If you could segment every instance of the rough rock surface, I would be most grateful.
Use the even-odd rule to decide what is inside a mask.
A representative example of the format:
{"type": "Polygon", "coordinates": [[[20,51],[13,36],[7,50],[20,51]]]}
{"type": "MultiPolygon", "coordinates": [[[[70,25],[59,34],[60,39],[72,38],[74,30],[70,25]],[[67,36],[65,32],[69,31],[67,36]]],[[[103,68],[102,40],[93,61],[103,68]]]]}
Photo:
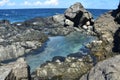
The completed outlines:
{"type": "Polygon", "coordinates": [[[40,31],[32,29],[33,28],[29,28],[19,29],[18,27],[6,24],[7,25],[2,25],[6,23],[1,23],[0,26],[0,61],[6,60],[9,59],[16,58],[25,54],[26,53],[30,52],[30,51],[39,47],[40,47],[43,42],[47,40],[47,36],[45,34],[40,31]]]}
{"type": "Polygon", "coordinates": [[[26,62],[25,62],[24,58],[20,58],[15,62],[13,62],[8,64],[4,64],[1,66],[0,67],[0,80],[30,80],[31,76],[30,78],[30,69],[26,62]]]}
{"type": "MultiPolygon", "coordinates": [[[[56,62],[49,62],[43,65],[39,68],[36,70],[35,74],[36,74],[35,78],[38,79],[42,79],[57,80],[55,79],[62,80],[78,80],[81,76],[87,72],[89,73],[87,74],[80,79],[81,80],[119,80],[120,78],[119,76],[120,74],[119,70],[120,68],[119,66],[120,56],[117,56],[104,61],[99,63],[94,67],[92,69],[90,72],[88,72],[91,68],[93,66],[93,62],[88,58],[91,58],[91,55],[90,57],[85,59],[85,61],[84,62],[84,58],[80,58],[70,57],[65,58],[65,61],[61,62],[58,58],[58,60],[52,60],[56,62]]],[[[107,58],[111,57],[116,54],[113,52],[119,52],[120,48],[120,35],[119,14],[119,10],[120,8],[116,9],[118,10],[114,10],[104,14],[97,19],[94,24],[93,31],[97,34],[98,40],[94,41],[89,45],[85,45],[91,49],[92,60],[93,58],[94,60],[95,65],[97,61],[103,60],[107,58]],[[116,51],[114,51],[114,46],[116,51]]],[[[91,26],[91,21],[88,21],[92,19],[92,18],[88,16],[88,17],[83,15],[84,13],[84,9],[80,9],[84,7],[80,5],[82,4],[76,3],[66,10],[65,15],[65,22],[66,20],[68,21],[64,23],[66,24],[67,22],[67,27],[73,25],[72,22],[74,23],[74,27],[76,25],[81,27],[82,29],[81,25],[84,26],[84,29],[88,30],[88,26],[91,26]],[[77,20],[78,22],[74,21],[77,20]],[[83,24],[80,23],[82,22],[83,24]]],[[[89,14],[88,12],[87,14],[89,14]]]]}
{"type": "MultiPolygon", "coordinates": [[[[89,26],[92,26],[94,22],[91,20],[93,19],[91,13],[89,12],[85,9],[84,8],[81,3],[76,3],[70,7],[66,10],[64,14],[61,14],[55,15],[51,17],[43,18],[39,17],[24,21],[23,23],[18,22],[16,23],[11,24],[20,27],[18,28],[30,27],[36,30],[39,30],[50,35],[50,36],[53,35],[51,36],[56,35],[66,35],[70,33],[71,32],[75,31],[77,30],[73,28],[75,27],[80,30],[86,30],[86,32],[89,28],[89,26]],[[87,22],[88,24],[88,20],[90,24],[88,26],[87,24],[87,29],[85,29],[81,26],[86,25],[87,22]],[[73,16],[72,18],[70,17],[73,16]],[[78,28],[79,27],[81,28],[78,28]]],[[[92,29],[89,31],[93,31],[92,29]]]]}
{"type": "MultiPolygon", "coordinates": [[[[92,15],[87,11],[86,11],[80,3],[76,3],[66,10],[64,14],[60,15],[56,15],[52,17],[44,18],[36,18],[29,20],[26,21],[22,23],[15,23],[11,25],[7,20],[0,21],[0,58],[1,60],[15,58],[24,54],[25,53],[29,52],[30,50],[35,49],[39,46],[40,46],[42,41],[44,42],[46,39],[45,33],[53,36],[54,35],[66,35],[76,30],[85,32],[86,31],[88,32],[93,31],[97,34],[98,40],[93,42],[86,46],[90,48],[92,56],[96,58],[95,60],[101,60],[105,59],[114,55],[113,52],[120,52],[120,5],[117,10],[109,11],[111,12],[106,13],[98,18],[95,22],[95,24],[92,19],[92,15]],[[93,27],[93,22],[94,24],[94,26],[93,27]],[[4,53],[5,55],[1,54],[4,53]],[[78,29],[79,26],[79,30],[78,29]]],[[[81,76],[87,72],[89,73],[87,74],[80,79],[81,80],[119,80],[119,65],[119,56],[114,57],[99,63],[89,72],[88,72],[91,68],[93,65],[93,60],[91,60],[91,56],[87,55],[89,56],[83,56],[79,58],[73,57],[69,57],[61,59],[61,60],[54,58],[53,62],[49,62],[44,64],[39,68],[36,71],[33,76],[34,79],[42,79],[57,80],[55,79],[62,80],[71,80],[80,78],[81,76]],[[60,61],[63,60],[65,61],[60,61]]],[[[8,65],[13,68],[6,68],[0,69],[1,72],[5,72],[5,76],[8,76],[17,77],[18,79],[22,77],[23,78],[24,74],[21,72],[27,70],[17,69],[21,71],[16,71],[16,68],[18,66],[13,64],[15,63],[12,63],[8,65]],[[17,73],[19,72],[23,74],[21,74],[17,73]],[[8,74],[11,73],[13,74],[8,74]]],[[[4,79],[7,77],[4,78],[4,75],[2,75],[1,79],[4,79]]],[[[18,67],[21,68],[21,66],[18,67]]]]}
{"type": "Polygon", "coordinates": [[[81,26],[86,24],[87,21],[91,21],[92,17],[93,18],[91,13],[86,10],[82,5],[82,4],[78,2],[74,4],[75,5],[69,6],[71,7],[67,9],[64,14],[65,14],[65,17],[70,20],[74,22],[74,26],[78,27],[78,26],[82,27],[81,26]]]}
{"type": "Polygon", "coordinates": [[[83,76],[82,77],[80,80],[120,80],[120,75],[119,77],[120,73],[120,55],[118,55],[112,58],[110,58],[106,60],[100,62],[94,67],[89,71],[91,72],[89,72],[83,76]]]}
{"type": "Polygon", "coordinates": [[[85,73],[91,68],[93,64],[92,65],[92,60],[90,56],[82,56],[81,59],[78,55],[77,58],[73,57],[68,57],[63,59],[63,57],[60,58],[59,56],[57,59],[52,58],[54,59],[53,61],[55,62],[49,62],[42,65],[40,66],[42,67],[38,68],[37,69],[33,76],[32,75],[33,79],[39,79],[37,80],[41,79],[54,80],[70,80],[79,79],[79,77],[80,77],[85,73]]]}
{"type": "Polygon", "coordinates": [[[92,55],[93,55],[99,60],[97,61],[105,59],[109,57],[111,57],[117,53],[120,52],[120,46],[119,48],[120,44],[120,40],[119,42],[120,38],[119,40],[120,27],[119,20],[117,16],[119,14],[120,10],[119,10],[120,8],[117,9],[112,11],[107,12],[99,17],[95,22],[94,25],[94,30],[97,35],[98,39],[98,41],[93,41],[89,47],[91,49],[92,55]]]}

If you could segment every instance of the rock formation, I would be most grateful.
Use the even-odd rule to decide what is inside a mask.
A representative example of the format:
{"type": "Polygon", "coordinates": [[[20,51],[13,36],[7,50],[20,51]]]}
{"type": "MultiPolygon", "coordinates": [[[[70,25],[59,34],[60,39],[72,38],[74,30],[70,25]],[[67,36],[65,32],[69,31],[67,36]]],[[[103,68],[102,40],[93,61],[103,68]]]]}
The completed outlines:
{"type": "MultiPolygon", "coordinates": [[[[25,54],[36,48],[40,47],[42,43],[43,42],[47,40],[47,38],[46,34],[51,35],[49,36],[58,35],[65,35],[69,34],[69,33],[77,30],[83,32],[87,33],[84,31],[91,32],[95,32],[98,38],[98,39],[87,45],[85,46],[87,47],[91,50],[91,54],[84,56],[85,55],[80,55],[76,58],[75,55],[68,55],[68,57],[64,58],[63,57],[53,58],[52,63],[51,61],[44,64],[39,68],[36,71],[32,76],[33,79],[42,79],[57,80],[55,79],[64,80],[72,80],[76,79],[85,80],[118,80],[120,79],[119,74],[119,66],[120,56],[117,56],[104,61],[99,63],[94,67],[93,68],[93,63],[97,63],[97,61],[100,61],[113,56],[114,55],[120,52],[120,4],[117,10],[110,11],[106,13],[101,16],[94,22],[91,13],[84,9],[82,5],[79,3],[75,3],[75,4],[71,6],[66,10],[64,14],[56,15],[51,17],[43,18],[36,18],[23,22],[19,22],[11,24],[10,23],[9,21],[5,20],[0,21],[0,61],[2,61],[8,59],[16,58],[25,54]],[[80,78],[84,73],[88,73],[81,78],[80,78]],[[70,56],[75,56],[73,57],[70,56]]],[[[19,59],[17,62],[9,63],[10,64],[0,66],[0,80],[14,80],[12,79],[19,80],[25,80],[30,79],[30,76],[29,67],[23,59],[19,59]]]]}
{"type": "Polygon", "coordinates": [[[76,3],[66,10],[64,14],[55,15],[51,17],[43,18],[33,18],[33,19],[22,22],[17,22],[12,24],[7,20],[1,20],[0,23],[0,61],[6,60],[9,59],[16,58],[25,54],[26,53],[30,52],[32,50],[37,48],[41,46],[42,42],[46,41],[47,39],[47,38],[46,34],[51,36],[58,35],[65,35],[69,34],[69,33],[77,30],[79,31],[86,32],[83,30],[90,30],[90,26],[92,32],[91,21],[92,17],[91,13],[84,9],[82,5],[80,3],[76,3]],[[83,24],[86,27],[82,27],[83,24]],[[80,29],[76,28],[79,27],[80,29]]]}
{"type": "Polygon", "coordinates": [[[107,58],[116,54],[116,52],[120,52],[119,45],[120,44],[119,41],[119,28],[120,26],[119,21],[119,17],[116,15],[119,15],[120,10],[119,9],[120,9],[118,6],[118,9],[112,11],[107,12],[99,17],[95,22],[94,25],[94,30],[97,35],[98,39],[98,41],[93,41],[91,44],[91,46],[89,46],[91,50],[92,54],[93,55],[99,59],[97,60],[102,60],[107,58]]]}
{"type": "Polygon", "coordinates": [[[28,28],[20,29],[16,26],[13,26],[9,24],[5,21],[4,22],[6,23],[1,23],[0,26],[0,61],[6,60],[9,59],[16,58],[25,54],[26,53],[30,52],[32,50],[37,48],[41,46],[43,42],[47,40],[47,36],[43,33],[37,30],[31,29],[33,28],[28,28]]]}
{"type": "MultiPolygon", "coordinates": [[[[106,59],[115,55],[116,55],[116,52],[120,52],[120,37],[119,32],[120,34],[119,13],[119,8],[116,10],[110,11],[104,14],[97,19],[94,24],[93,30],[96,34],[98,38],[98,39],[87,45],[86,46],[90,48],[91,52],[91,56],[83,61],[84,58],[77,58],[73,57],[70,59],[67,57],[64,62],[61,62],[58,58],[58,61],[56,58],[56,62],[49,62],[49,63],[42,66],[36,70],[36,77],[39,78],[49,79],[54,80],[52,79],[68,80],[72,80],[76,79],[80,77],[85,73],[87,72],[89,73],[85,75],[79,80],[116,80],[114,79],[119,80],[119,66],[116,65],[119,65],[119,56],[114,57],[99,63],[94,67],[93,66],[93,62],[94,64],[94,65],[99,61],[106,59]],[[91,71],[89,72],[87,71],[89,71],[91,67],[93,67],[91,71]],[[92,60],[94,60],[94,62],[91,61],[91,57],[92,55],[92,60]],[[72,58],[73,60],[72,62],[71,60],[72,58]],[[75,73],[79,73],[79,75],[77,74],[75,73]],[[65,75],[64,73],[65,71],[65,75]],[[89,62],[91,63],[88,63],[89,62]]],[[[76,4],[71,6],[70,8],[66,10],[65,15],[65,19],[67,26],[75,25],[74,19],[77,14],[78,13],[79,17],[77,15],[77,19],[79,18],[82,19],[81,12],[80,8],[82,8],[82,6],[80,4],[76,3],[76,4]],[[74,9],[75,7],[75,11],[74,9]],[[76,11],[78,10],[78,12],[76,11]],[[77,7],[78,6],[80,7],[77,7]]],[[[87,29],[87,25],[88,25],[92,24],[90,23],[89,19],[93,19],[90,17],[86,19],[86,18],[83,17],[83,20],[85,19],[84,28],[85,29],[87,29]]],[[[82,25],[80,21],[82,21],[82,20],[76,20],[79,21],[77,25],[80,26],[82,25]]],[[[84,10],[83,11],[84,13],[84,10]]]]}
{"type": "Polygon", "coordinates": [[[60,14],[52,16],[53,17],[41,18],[39,17],[31,19],[32,20],[28,20],[22,23],[16,22],[18,23],[13,23],[13,25],[17,26],[21,27],[20,28],[24,26],[25,27],[31,27],[32,29],[39,30],[45,33],[49,33],[48,34],[53,36],[54,35],[65,35],[69,34],[69,33],[79,29],[80,28],[79,32],[81,29],[82,31],[85,30],[93,31],[93,22],[94,24],[93,18],[91,13],[89,12],[83,7],[81,3],[75,3],[75,4],[69,7],[64,13],[65,14],[60,14]]]}
{"type": "Polygon", "coordinates": [[[106,60],[100,62],[94,67],[86,74],[79,79],[80,80],[120,80],[120,75],[119,77],[120,73],[120,65],[119,67],[120,63],[120,55],[116,56],[112,58],[110,58],[106,60]]]}
{"type": "MultiPolygon", "coordinates": [[[[74,23],[74,26],[79,27],[81,27],[87,23],[85,22],[89,22],[87,21],[91,22],[92,18],[93,20],[92,14],[85,9],[82,5],[81,3],[75,3],[74,5],[70,6],[71,7],[67,9],[64,14],[65,14],[66,19],[68,19],[74,23]]],[[[90,25],[89,23],[88,27],[90,25]]]]}
{"type": "Polygon", "coordinates": [[[90,69],[93,65],[92,60],[90,56],[83,56],[80,58],[78,58],[79,56],[77,58],[73,57],[69,57],[65,58],[65,61],[60,61],[64,59],[60,59],[60,56],[57,60],[56,58],[56,62],[55,60],[51,60],[55,62],[48,62],[40,66],[42,67],[38,68],[37,69],[32,76],[33,79],[39,79],[37,80],[41,79],[54,80],[74,80],[74,79],[78,80],[79,78],[80,77],[89,70],[90,70],[90,69]]]}
{"type": "Polygon", "coordinates": [[[30,72],[30,68],[25,61],[24,58],[20,58],[15,62],[13,62],[8,64],[4,64],[1,66],[0,67],[0,80],[30,80],[31,79],[30,72]]]}

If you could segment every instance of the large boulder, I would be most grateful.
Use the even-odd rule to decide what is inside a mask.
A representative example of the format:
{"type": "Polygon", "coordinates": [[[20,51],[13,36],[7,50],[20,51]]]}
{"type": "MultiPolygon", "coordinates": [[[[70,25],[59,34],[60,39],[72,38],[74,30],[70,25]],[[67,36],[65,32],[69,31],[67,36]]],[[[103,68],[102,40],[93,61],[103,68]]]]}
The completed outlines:
{"type": "Polygon", "coordinates": [[[90,70],[91,71],[81,77],[80,80],[120,80],[120,55],[119,55],[117,56],[116,56],[112,58],[108,59],[98,63],[97,65],[90,70]]]}
{"type": "Polygon", "coordinates": [[[64,13],[66,18],[74,22],[74,26],[76,27],[80,26],[80,27],[85,24],[86,24],[87,21],[91,21],[92,17],[93,18],[91,13],[86,10],[82,5],[82,4],[78,2],[68,8],[65,12],[66,13],[64,13]]]}
{"type": "Polygon", "coordinates": [[[31,76],[30,75],[30,69],[26,62],[25,62],[24,58],[19,58],[16,62],[8,63],[10,64],[5,64],[1,66],[0,67],[0,80],[30,80],[31,76]]]}

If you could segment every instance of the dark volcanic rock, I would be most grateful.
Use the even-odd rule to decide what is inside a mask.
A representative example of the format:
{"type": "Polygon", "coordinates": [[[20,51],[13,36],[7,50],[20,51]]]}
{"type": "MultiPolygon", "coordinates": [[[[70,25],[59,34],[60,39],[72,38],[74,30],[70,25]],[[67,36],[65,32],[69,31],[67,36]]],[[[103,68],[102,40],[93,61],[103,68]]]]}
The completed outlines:
{"type": "Polygon", "coordinates": [[[112,16],[116,17],[115,18],[115,21],[118,21],[116,22],[120,24],[120,5],[119,3],[118,9],[117,9],[112,12],[112,16]]]}
{"type": "Polygon", "coordinates": [[[85,25],[87,21],[91,21],[92,17],[93,18],[91,13],[89,12],[85,9],[84,8],[81,3],[76,3],[73,5],[64,12],[66,13],[64,13],[66,18],[74,22],[74,26],[78,27],[78,26],[82,27],[81,26],[85,25]]]}
{"type": "Polygon", "coordinates": [[[112,52],[119,52],[120,54],[120,27],[115,33],[113,39],[114,37],[113,46],[114,46],[112,50],[114,51],[112,52]]]}

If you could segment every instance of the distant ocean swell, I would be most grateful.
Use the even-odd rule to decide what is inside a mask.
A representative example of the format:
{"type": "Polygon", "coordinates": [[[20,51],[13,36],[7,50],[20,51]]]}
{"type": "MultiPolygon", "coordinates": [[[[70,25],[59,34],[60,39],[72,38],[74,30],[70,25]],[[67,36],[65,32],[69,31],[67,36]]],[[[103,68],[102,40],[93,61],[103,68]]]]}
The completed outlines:
{"type": "MultiPolygon", "coordinates": [[[[13,23],[14,22],[20,22],[31,19],[31,18],[38,17],[45,17],[52,16],[58,14],[63,14],[66,9],[7,9],[9,10],[5,9],[6,10],[3,9],[1,10],[0,11],[0,20],[5,19],[5,20],[9,20],[13,23]]],[[[93,14],[93,16],[95,19],[103,13],[109,10],[101,9],[86,9],[89,11],[93,14]]]]}

